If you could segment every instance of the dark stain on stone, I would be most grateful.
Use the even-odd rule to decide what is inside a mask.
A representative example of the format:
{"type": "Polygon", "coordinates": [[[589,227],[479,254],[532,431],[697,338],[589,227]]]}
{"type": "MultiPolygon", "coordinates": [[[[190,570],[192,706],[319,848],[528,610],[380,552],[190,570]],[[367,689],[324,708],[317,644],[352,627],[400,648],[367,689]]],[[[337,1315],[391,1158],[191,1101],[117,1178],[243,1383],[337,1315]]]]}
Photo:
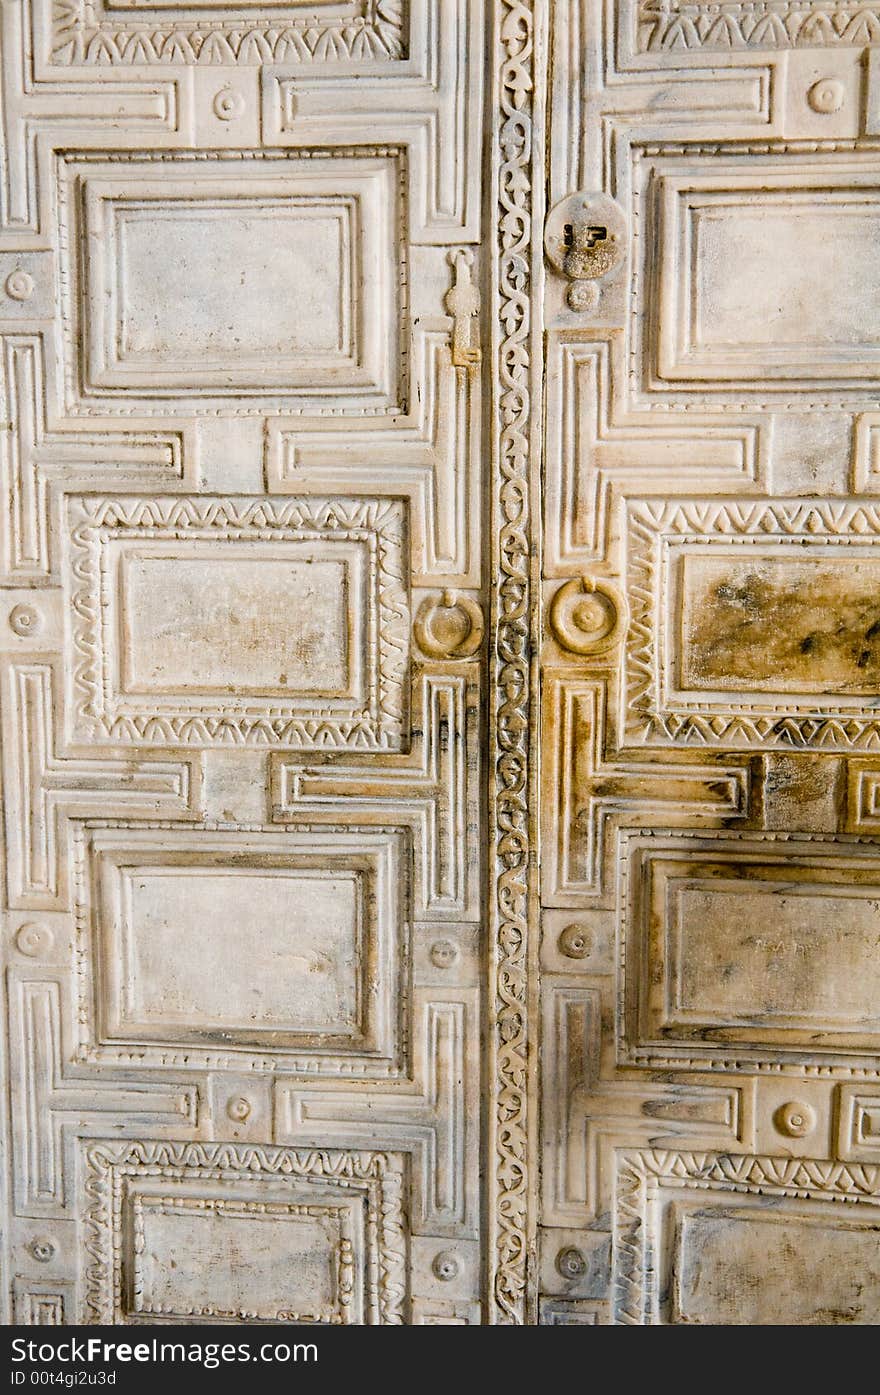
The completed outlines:
{"type": "Polygon", "coordinates": [[[793,560],[776,564],[731,562],[729,572],[713,584],[690,587],[687,594],[682,676],[685,686],[730,688],[751,686],[822,692],[869,689],[880,684],[880,576],[875,565],[854,561],[845,566],[824,560],[793,560]]]}

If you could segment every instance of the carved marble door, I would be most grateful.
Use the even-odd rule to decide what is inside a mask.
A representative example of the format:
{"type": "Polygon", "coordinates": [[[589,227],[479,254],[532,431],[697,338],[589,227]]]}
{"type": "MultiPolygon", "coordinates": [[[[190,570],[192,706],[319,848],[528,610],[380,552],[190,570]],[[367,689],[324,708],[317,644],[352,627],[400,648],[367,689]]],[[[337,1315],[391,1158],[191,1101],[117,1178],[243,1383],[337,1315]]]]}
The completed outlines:
{"type": "Polygon", "coordinates": [[[867,0],[164,0],[8,0],[3,4],[0,208],[0,718],[3,795],[3,1131],[4,1317],[28,1323],[280,1320],[359,1324],[865,1322],[880,1321],[880,1091],[877,952],[880,882],[878,261],[880,6],[867,0]]]}
{"type": "Polygon", "coordinates": [[[486,582],[479,290],[483,236],[484,10],[480,0],[88,0],[10,0],[2,5],[3,133],[0,322],[2,338],[2,692],[7,1136],[5,1317],[28,1323],[279,1320],[374,1324],[479,1322],[484,1313],[480,1015],[486,877],[483,736],[486,582]]]}
{"type": "Polygon", "coordinates": [[[880,530],[877,393],[880,287],[876,249],[880,196],[878,6],[841,0],[704,3],[700,0],[558,0],[546,16],[551,63],[547,150],[546,285],[533,262],[533,303],[544,307],[546,392],[543,424],[543,582],[540,1072],[540,1304],[543,1323],[876,1323],[880,1317],[880,959],[880,723],[880,530]]]}

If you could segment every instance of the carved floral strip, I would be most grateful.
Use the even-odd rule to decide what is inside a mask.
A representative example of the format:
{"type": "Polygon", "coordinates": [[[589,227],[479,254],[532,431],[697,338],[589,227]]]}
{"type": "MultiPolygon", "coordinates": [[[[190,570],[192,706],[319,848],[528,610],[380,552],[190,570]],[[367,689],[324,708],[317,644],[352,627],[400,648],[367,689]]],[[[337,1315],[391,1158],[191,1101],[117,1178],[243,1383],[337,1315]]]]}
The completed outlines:
{"type": "Polygon", "coordinates": [[[499,338],[495,389],[497,409],[498,459],[494,506],[497,519],[494,672],[494,740],[495,942],[492,990],[494,1093],[492,1228],[493,1319],[501,1324],[526,1321],[529,1200],[528,1145],[529,1101],[528,982],[529,849],[530,523],[528,502],[531,416],[530,307],[532,108],[535,66],[533,5],[519,0],[503,0],[498,8],[500,81],[498,123],[498,238],[496,305],[499,338]]]}

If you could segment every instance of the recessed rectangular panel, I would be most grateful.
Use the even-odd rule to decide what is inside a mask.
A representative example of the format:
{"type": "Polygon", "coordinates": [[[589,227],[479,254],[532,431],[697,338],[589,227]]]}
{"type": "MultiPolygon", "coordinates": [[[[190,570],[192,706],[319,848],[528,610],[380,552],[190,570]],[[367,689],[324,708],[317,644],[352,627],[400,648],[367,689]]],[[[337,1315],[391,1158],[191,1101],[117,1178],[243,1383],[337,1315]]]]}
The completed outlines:
{"type": "Polygon", "coordinates": [[[91,1139],[83,1149],[77,1176],[83,1175],[82,1230],[90,1262],[82,1299],[84,1321],[101,1323],[274,1321],[280,1323],[367,1324],[400,1323],[409,1306],[402,1196],[407,1178],[405,1160],[396,1153],[306,1147],[298,1150],[259,1143],[91,1139]]]}
{"type": "Polygon", "coordinates": [[[613,1321],[633,1325],[783,1325],[876,1324],[880,1318],[880,1174],[877,1169],[787,1153],[757,1155],[666,1146],[617,1151],[614,1195],[613,1274],[613,1321]]]}
{"type": "Polygon", "coordinates": [[[340,149],[190,153],[168,151],[159,162],[147,153],[65,152],[57,164],[63,269],[65,389],[69,412],[160,413],[164,399],[186,399],[198,410],[260,412],[270,406],[375,415],[405,411],[407,365],[404,318],[408,279],[402,150],[367,145],[340,149]]]}
{"type": "Polygon", "coordinates": [[[694,269],[690,306],[693,332],[689,348],[706,359],[720,350],[756,358],[768,354],[781,361],[790,349],[801,352],[811,344],[818,351],[880,345],[880,269],[872,252],[880,231],[880,205],[874,192],[867,201],[843,192],[802,197],[779,191],[755,193],[729,201],[689,202],[694,269]],[[758,263],[762,274],[744,280],[743,269],[758,263]],[[827,289],[820,298],[815,294],[817,284],[827,289]]]}
{"type": "Polygon", "coordinates": [[[786,1051],[836,1052],[849,1056],[870,1056],[880,1047],[880,963],[877,956],[877,926],[880,915],[880,861],[874,848],[853,838],[714,832],[656,831],[652,836],[624,833],[622,847],[627,887],[621,990],[621,1048],[628,1059],[659,1065],[706,1055],[779,1059],[786,1051]]]}
{"type": "Polygon", "coordinates": [[[134,1031],[153,1022],[172,1030],[174,1022],[188,1029],[279,1029],[356,1038],[361,1032],[362,933],[365,887],[356,873],[333,875],[279,868],[147,866],[121,869],[121,946],[126,969],[120,1030],[134,1031]]]}
{"type": "Polygon", "coordinates": [[[188,1064],[268,1067],[278,1057],[311,1073],[395,1075],[404,1068],[409,1043],[410,985],[409,911],[402,869],[400,832],[387,829],[284,829],[98,823],[76,827],[76,867],[78,921],[79,1057],[103,1064],[171,1065],[183,1050],[188,1064]]]}
{"type": "Polygon", "coordinates": [[[356,271],[351,204],[341,199],[306,203],[292,198],[285,200],[203,202],[195,206],[185,200],[121,205],[116,209],[115,358],[118,365],[141,365],[188,379],[194,370],[217,369],[235,383],[245,361],[275,371],[275,360],[312,355],[343,363],[357,359],[352,320],[352,275],[356,271]]]}
{"type": "Polygon", "coordinates": [[[755,378],[865,377],[876,373],[880,356],[880,275],[873,252],[880,232],[880,186],[858,190],[822,187],[822,178],[768,176],[769,187],[749,185],[742,175],[732,176],[726,191],[722,175],[692,181],[672,179],[666,191],[666,239],[661,273],[660,376],[668,380],[733,381],[755,378]],[[743,275],[749,267],[760,269],[757,275],[743,275]]]}
{"type": "Polygon", "coordinates": [[[278,1319],[282,1312],[293,1312],[300,1321],[339,1322],[339,1258],[351,1224],[345,1208],[227,1200],[221,1196],[135,1196],[132,1221],[139,1235],[132,1306],[134,1315],[185,1318],[225,1318],[278,1319]],[[279,1304],[279,1275],[285,1275],[284,1303],[279,1304]]]}
{"type": "Polygon", "coordinates": [[[680,1218],[675,1243],[672,1322],[720,1325],[787,1325],[876,1324],[880,1319],[880,1218],[862,1224],[825,1204],[806,1214],[794,1202],[781,1209],[768,1204],[729,1211],[721,1204],[687,1212],[680,1218]]]}
{"type": "Polygon", "coordinates": [[[701,877],[690,864],[670,864],[662,874],[664,878],[671,987],[667,1011],[675,1022],[715,1026],[731,1020],[800,1023],[812,1017],[821,1025],[863,1023],[865,1028],[880,1031],[880,970],[876,950],[877,919],[880,912],[880,874],[874,884],[864,888],[789,882],[785,869],[762,869],[760,865],[744,862],[735,866],[709,865],[701,877]]]}
{"type": "Polygon", "coordinates": [[[685,159],[674,144],[647,150],[643,158],[637,241],[644,238],[633,306],[634,332],[645,351],[646,382],[652,392],[674,391],[677,384],[689,394],[745,392],[764,396],[800,386],[832,383],[835,389],[864,389],[880,372],[880,278],[875,251],[880,229],[880,177],[874,152],[840,153],[829,162],[790,149],[738,158],[733,150],[696,150],[685,159]]]}
{"type": "Polygon", "coordinates": [[[336,697],[353,696],[350,654],[350,591],[359,578],[350,575],[358,560],[356,550],[327,548],[323,559],[311,546],[291,543],[273,553],[260,545],[178,547],[172,554],[127,553],[120,579],[120,623],[126,637],[120,688],[125,695],[179,692],[218,696],[247,694],[284,697],[309,692],[336,697]],[[339,561],[329,560],[336,551],[344,553],[339,561]]]}
{"type": "Polygon", "coordinates": [[[880,681],[880,559],[823,553],[812,559],[787,548],[785,557],[751,549],[751,555],[708,556],[697,552],[682,558],[680,687],[686,689],[842,693],[875,692],[880,681]]]}

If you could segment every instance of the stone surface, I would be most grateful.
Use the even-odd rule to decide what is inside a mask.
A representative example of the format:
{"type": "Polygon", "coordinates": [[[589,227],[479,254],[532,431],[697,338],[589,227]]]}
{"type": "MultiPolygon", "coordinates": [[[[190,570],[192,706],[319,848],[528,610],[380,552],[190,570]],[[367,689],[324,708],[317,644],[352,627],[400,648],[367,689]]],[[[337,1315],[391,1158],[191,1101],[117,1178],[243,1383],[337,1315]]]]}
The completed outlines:
{"type": "Polygon", "coordinates": [[[199,1322],[660,1324],[877,1323],[880,1207],[880,862],[878,281],[880,5],[862,0],[283,0],[17,0],[3,6],[0,192],[0,725],[4,806],[3,953],[6,1037],[0,1091],[8,1101],[0,1317],[30,1324],[199,1322]]]}
{"type": "Polygon", "coordinates": [[[482,1182],[480,1005],[486,962],[485,756],[487,577],[481,287],[489,272],[482,215],[486,9],[481,0],[198,1],[182,4],[16,2],[2,7],[0,211],[0,483],[0,670],[5,811],[4,980],[8,1003],[9,1188],[3,1180],[3,1316],[31,1324],[296,1321],[325,1324],[482,1323],[490,1313],[481,1260],[489,1223],[482,1182]]]}
{"type": "Polygon", "coordinates": [[[540,1320],[550,1323],[827,1324],[876,1322],[879,1074],[875,972],[880,916],[876,802],[877,606],[876,271],[868,248],[878,236],[875,53],[876,5],[638,0],[611,7],[573,2],[550,6],[549,199],[551,210],[611,196],[625,219],[627,260],[573,300],[564,260],[547,273],[544,295],[543,533],[541,1051],[540,1320]],[[590,644],[584,624],[559,623],[570,597],[600,586],[619,601],[614,645],[590,644]],[[612,1250],[605,1274],[593,1262],[603,1236],[612,1250]]]}

